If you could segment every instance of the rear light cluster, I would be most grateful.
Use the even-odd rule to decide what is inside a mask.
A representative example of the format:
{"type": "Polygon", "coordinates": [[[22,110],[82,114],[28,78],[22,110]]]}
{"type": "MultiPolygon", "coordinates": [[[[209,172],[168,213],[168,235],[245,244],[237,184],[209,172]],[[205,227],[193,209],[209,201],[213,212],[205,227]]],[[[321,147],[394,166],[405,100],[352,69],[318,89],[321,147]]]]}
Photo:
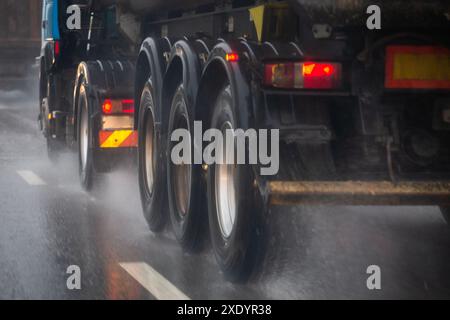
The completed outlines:
{"type": "Polygon", "coordinates": [[[301,62],[297,63],[293,62],[288,62],[286,63],[270,63],[265,65],[264,85],[270,87],[285,89],[338,89],[341,85],[341,78],[342,70],[340,63],[308,62],[301,62]]]}
{"type": "Polygon", "coordinates": [[[114,100],[116,99],[105,99],[103,102],[102,106],[102,110],[103,114],[109,115],[114,114],[134,114],[134,100],[132,99],[114,100]]]}

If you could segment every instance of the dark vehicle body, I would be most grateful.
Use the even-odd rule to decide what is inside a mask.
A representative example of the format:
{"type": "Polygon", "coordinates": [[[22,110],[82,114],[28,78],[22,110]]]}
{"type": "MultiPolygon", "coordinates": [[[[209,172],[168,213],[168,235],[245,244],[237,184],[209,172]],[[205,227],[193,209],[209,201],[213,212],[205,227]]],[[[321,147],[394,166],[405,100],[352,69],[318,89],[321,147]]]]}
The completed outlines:
{"type": "Polygon", "coordinates": [[[121,48],[125,42],[116,34],[114,21],[106,9],[103,15],[107,21],[108,26],[96,25],[97,21],[93,19],[94,15],[90,15],[90,0],[74,1],[44,0],[43,5],[41,54],[39,60],[40,77],[39,86],[40,107],[39,124],[46,138],[49,157],[54,161],[61,150],[67,148],[75,150],[86,147],[86,151],[79,159],[86,167],[80,170],[83,188],[88,189],[92,187],[94,175],[107,172],[123,164],[129,165],[134,163],[133,155],[137,141],[136,133],[133,129],[133,109],[123,110],[132,103],[132,81],[134,73],[134,63],[129,59],[132,55],[121,48]],[[80,29],[72,30],[67,26],[68,8],[75,3],[80,10],[83,24],[80,29]],[[78,96],[74,97],[74,91],[78,92],[83,89],[83,101],[78,101],[78,96]],[[83,112],[90,113],[83,118],[86,122],[83,127],[77,122],[82,116],[83,112]],[[108,114],[102,114],[102,108],[109,105],[108,114]],[[85,135],[85,140],[76,138],[81,132],[85,135]],[[88,70],[99,69],[95,73],[88,70]],[[85,112],[79,108],[86,108],[85,112]]]}
{"type": "MultiPolygon", "coordinates": [[[[78,31],[64,30],[64,9],[59,13],[61,55],[53,60],[43,50],[41,75],[59,78],[57,100],[50,108],[62,117],[56,124],[60,131],[57,135],[72,144],[79,142],[81,85],[87,87],[93,100],[101,101],[106,97],[134,95],[134,127],[138,135],[138,167],[142,206],[150,228],[154,231],[161,231],[169,219],[177,238],[186,251],[198,251],[207,225],[220,268],[231,281],[247,280],[263,256],[267,225],[270,221],[270,205],[315,204],[414,204],[439,205],[448,218],[450,201],[450,26],[450,3],[442,0],[416,1],[397,0],[377,2],[381,20],[380,29],[368,26],[372,3],[364,0],[216,1],[183,1],[105,0],[87,2],[83,6],[83,27],[78,31]],[[202,121],[206,128],[278,129],[280,137],[280,170],[275,176],[260,175],[261,165],[176,165],[170,161],[171,133],[180,128],[192,131],[194,121],[202,121]],[[119,71],[135,80],[122,85],[114,82],[119,71]],[[135,66],[127,72],[123,70],[124,60],[135,66]]],[[[98,102],[89,113],[93,119],[101,113],[98,102]]],[[[46,97],[45,88],[54,86],[41,81],[41,97],[46,97]]],[[[73,2],[61,1],[63,9],[73,2]]],[[[96,144],[94,136],[90,142],[92,147],[96,144]]]]}

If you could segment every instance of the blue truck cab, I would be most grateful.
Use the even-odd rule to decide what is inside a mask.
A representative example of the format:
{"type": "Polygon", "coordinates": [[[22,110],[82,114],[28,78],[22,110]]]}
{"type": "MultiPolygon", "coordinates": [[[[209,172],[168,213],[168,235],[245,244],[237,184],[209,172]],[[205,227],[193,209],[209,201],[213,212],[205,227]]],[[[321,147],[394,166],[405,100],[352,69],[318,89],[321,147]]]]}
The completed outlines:
{"type": "Polygon", "coordinates": [[[60,52],[60,35],[58,19],[58,0],[43,0],[42,9],[42,28],[41,32],[42,36],[41,49],[41,59],[44,60],[46,69],[50,68],[54,64],[56,63],[56,59],[60,52]]]}

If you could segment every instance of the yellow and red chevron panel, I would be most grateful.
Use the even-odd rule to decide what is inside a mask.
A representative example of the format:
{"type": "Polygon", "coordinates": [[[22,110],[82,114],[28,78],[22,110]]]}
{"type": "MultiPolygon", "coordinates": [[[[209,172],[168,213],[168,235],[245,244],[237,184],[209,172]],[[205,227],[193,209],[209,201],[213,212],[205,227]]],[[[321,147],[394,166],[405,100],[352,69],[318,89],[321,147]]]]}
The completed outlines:
{"type": "Polygon", "coordinates": [[[137,131],[133,130],[110,130],[106,131],[102,129],[99,133],[99,142],[100,148],[104,149],[119,148],[124,148],[137,147],[138,141],[138,136],[137,131]]]}

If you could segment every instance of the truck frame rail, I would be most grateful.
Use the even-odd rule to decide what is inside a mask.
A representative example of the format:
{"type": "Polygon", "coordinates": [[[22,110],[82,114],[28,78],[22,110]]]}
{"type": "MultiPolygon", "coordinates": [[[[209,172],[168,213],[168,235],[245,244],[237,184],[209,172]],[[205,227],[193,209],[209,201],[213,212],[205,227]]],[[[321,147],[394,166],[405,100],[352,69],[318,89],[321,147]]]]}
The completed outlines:
{"type": "Polygon", "coordinates": [[[297,181],[293,182],[283,181],[273,181],[268,183],[269,200],[272,205],[315,204],[375,205],[450,205],[450,182],[400,182],[396,183],[387,181],[345,181],[341,182],[331,181],[322,181],[318,182],[304,181],[297,181]]]}

